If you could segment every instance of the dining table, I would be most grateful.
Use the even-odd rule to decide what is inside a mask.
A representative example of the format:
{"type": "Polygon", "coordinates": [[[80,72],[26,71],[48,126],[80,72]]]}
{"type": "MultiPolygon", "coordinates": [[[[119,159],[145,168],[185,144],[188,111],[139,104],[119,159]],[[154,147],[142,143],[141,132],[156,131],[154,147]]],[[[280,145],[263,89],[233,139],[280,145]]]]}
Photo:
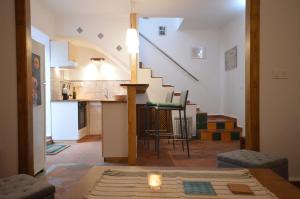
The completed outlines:
{"type": "Polygon", "coordinates": [[[239,169],[209,169],[193,167],[154,167],[132,166],[94,166],[88,172],[80,181],[71,188],[69,192],[65,193],[62,198],[79,199],[95,199],[140,198],[140,199],[147,198],[187,198],[232,199],[300,199],[300,189],[287,181],[278,175],[270,169],[261,168],[239,169]],[[161,189],[154,190],[149,187],[149,173],[160,173],[162,177],[161,189]],[[253,192],[252,194],[237,194],[232,192],[227,185],[230,184],[243,184],[250,188],[253,192]],[[199,188],[202,191],[203,187],[197,187],[199,184],[207,186],[203,189],[209,192],[199,192],[199,188]],[[190,183],[196,183],[196,186],[190,188],[190,183]]]}

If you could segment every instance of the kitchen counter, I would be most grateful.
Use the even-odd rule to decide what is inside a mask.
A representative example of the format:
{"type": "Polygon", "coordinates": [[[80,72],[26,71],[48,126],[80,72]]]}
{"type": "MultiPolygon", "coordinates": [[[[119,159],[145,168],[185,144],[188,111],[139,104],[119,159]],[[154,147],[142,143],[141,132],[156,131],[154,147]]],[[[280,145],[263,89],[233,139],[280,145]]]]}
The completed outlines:
{"type": "Polygon", "coordinates": [[[72,99],[68,100],[52,100],[51,104],[52,108],[52,135],[54,140],[79,140],[84,136],[90,134],[102,134],[102,155],[105,162],[114,161],[120,159],[127,159],[128,155],[128,114],[127,101],[124,101],[112,99],[77,99],[75,100],[72,99]],[[79,108],[78,104],[81,102],[86,102],[87,120],[87,126],[82,129],[78,129],[79,121],[79,108]]]}
{"type": "Polygon", "coordinates": [[[110,103],[127,103],[127,101],[124,101],[123,99],[123,101],[111,99],[73,99],[65,100],[59,99],[57,100],[51,100],[51,102],[95,102],[110,103]]]}

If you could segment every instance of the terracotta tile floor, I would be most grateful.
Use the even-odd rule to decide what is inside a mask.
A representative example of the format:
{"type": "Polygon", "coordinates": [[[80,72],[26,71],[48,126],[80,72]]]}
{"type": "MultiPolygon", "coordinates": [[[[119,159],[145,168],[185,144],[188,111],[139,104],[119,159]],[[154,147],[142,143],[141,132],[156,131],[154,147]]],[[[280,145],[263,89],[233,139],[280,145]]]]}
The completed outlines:
{"type": "Polygon", "coordinates": [[[196,140],[190,141],[190,158],[187,157],[187,151],[182,151],[181,142],[176,142],[175,149],[173,149],[172,143],[168,144],[167,140],[162,140],[161,143],[160,155],[160,159],[157,159],[156,153],[154,150],[154,143],[150,141],[150,150],[145,146],[143,146],[143,142],[140,142],[139,152],[138,165],[145,166],[165,166],[188,167],[215,168],[216,168],[216,157],[218,153],[230,151],[234,150],[239,149],[240,145],[239,141],[226,142],[212,141],[207,141],[207,142],[196,140]]]}
{"type": "Polygon", "coordinates": [[[71,190],[69,189],[78,182],[88,171],[92,166],[99,164],[99,165],[103,164],[102,151],[102,144],[101,140],[99,136],[88,136],[77,142],[55,142],[55,143],[71,145],[69,147],[59,153],[55,155],[46,155],[46,172],[43,176],[41,175],[40,177],[46,177],[49,183],[55,185],[56,189],[56,194],[55,198],[64,198],[60,195],[71,190]]]}
{"type": "MultiPolygon", "coordinates": [[[[55,198],[59,199],[63,198],[62,194],[70,191],[72,186],[79,182],[79,181],[88,171],[93,165],[115,165],[113,164],[107,164],[103,163],[103,159],[101,156],[101,141],[99,138],[89,137],[78,143],[69,143],[71,146],[58,154],[53,156],[47,156],[47,172],[39,177],[45,178],[56,187],[56,194],[55,198]]],[[[175,150],[173,150],[172,144],[168,144],[167,141],[162,141],[161,148],[161,157],[158,161],[152,142],[150,150],[144,147],[140,147],[138,160],[137,164],[141,166],[170,166],[212,168],[216,168],[216,154],[222,152],[233,150],[239,148],[239,142],[229,142],[225,143],[219,142],[202,142],[197,140],[195,141],[191,141],[190,150],[191,148],[191,158],[187,159],[187,153],[182,151],[181,144],[177,142],[175,150]]]]}
{"type": "Polygon", "coordinates": [[[73,163],[90,164],[102,163],[103,162],[102,153],[102,145],[101,140],[99,136],[88,136],[77,142],[54,142],[60,144],[62,144],[60,143],[71,145],[71,146],[56,155],[47,155],[46,158],[46,167],[47,169],[51,167],[53,165],[69,163],[73,163]]]}

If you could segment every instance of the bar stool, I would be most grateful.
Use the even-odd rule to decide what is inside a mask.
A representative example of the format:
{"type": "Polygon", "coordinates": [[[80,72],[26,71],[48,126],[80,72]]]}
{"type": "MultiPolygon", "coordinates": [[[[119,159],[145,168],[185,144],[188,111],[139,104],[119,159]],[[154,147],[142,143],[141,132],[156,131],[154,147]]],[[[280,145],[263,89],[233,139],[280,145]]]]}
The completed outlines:
{"type": "Polygon", "coordinates": [[[182,147],[184,152],[184,142],[186,142],[188,157],[190,157],[189,142],[189,140],[187,126],[186,107],[188,95],[188,90],[185,91],[182,91],[180,97],[180,102],[178,103],[160,103],[154,108],[155,112],[155,121],[156,129],[155,133],[156,139],[155,146],[157,153],[157,157],[159,160],[159,156],[160,138],[161,137],[160,130],[160,119],[159,115],[161,110],[179,111],[180,128],[181,138],[177,138],[174,140],[178,140],[182,142],[182,147]],[[183,112],[184,122],[184,126],[182,124],[182,110],[183,112]],[[183,126],[184,130],[185,134],[183,134],[183,126]]]}
{"type": "MultiPolygon", "coordinates": [[[[151,124],[149,124],[150,118],[152,115],[151,113],[149,118],[149,111],[153,110],[159,105],[157,104],[161,104],[163,102],[158,102],[148,101],[144,107],[145,112],[144,119],[144,144],[146,144],[146,139],[147,141],[147,145],[149,149],[149,136],[153,136],[157,130],[155,129],[151,129],[151,124]]],[[[167,93],[166,98],[164,103],[172,103],[173,99],[174,91],[167,93]]],[[[158,130],[161,132],[166,132],[167,134],[167,130],[158,130]]],[[[156,151],[156,148],[155,149],[156,151]]]]}

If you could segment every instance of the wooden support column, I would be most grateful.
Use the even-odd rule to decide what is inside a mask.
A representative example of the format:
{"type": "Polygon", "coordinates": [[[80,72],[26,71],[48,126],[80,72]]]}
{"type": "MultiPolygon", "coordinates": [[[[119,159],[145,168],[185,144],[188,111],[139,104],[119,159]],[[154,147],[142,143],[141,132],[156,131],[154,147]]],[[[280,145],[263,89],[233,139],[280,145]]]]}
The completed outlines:
{"type": "Polygon", "coordinates": [[[17,72],[18,112],[18,151],[19,173],[23,173],[27,174],[32,175],[34,174],[33,151],[33,116],[32,93],[32,81],[31,50],[31,31],[30,8],[30,0],[15,0],[15,12],[16,34],[16,45],[17,67],[17,72]]]}
{"type": "MultiPolygon", "coordinates": [[[[137,66],[138,66],[137,62],[138,58],[138,54],[134,53],[130,55],[131,57],[130,56],[131,72],[131,83],[132,83],[136,84],[137,82],[137,66]]],[[[130,16],[130,28],[137,29],[137,17],[136,13],[131,13],[130,16]]]]}
{"type": "MultiPolygon", "coordinates": [[[[128,87],[127,89],[128,101],[128,164],[130,165],[134,165],[136,164],[137,152],[137,125],[136,120],[137,122],[136,113],[136,88],[134,87],[128,87]]],[[[131,73],[131,83],[135,84],[136,82],[137,84],[137,55],[138,54],[134,53],[130,55],[131,73]]],[[[137,27],[137,18],[135,13],[131,13],[130,16],[130,27],[136,29],[137,27]]]]}
{"type": "Polygon", "coordinates": [[[134,165],[136,164],[137,144],[137,140],[136,136],[137,136],[136,109],[136,88],[134,87],[129,87],[127,88],[128,102],[128,164],[130,165],[134,165]]]}
{"type": "Polygon", "coordinates": [[[259,117],[259,65],[260,59],[259,55],[260,43],[260,0],[247,0],[246,3],[246,149],[252,150],[259,151],[260,144],[259,139],[259,133],[260,128],[259,123],[260,118],[259,117]]]}

